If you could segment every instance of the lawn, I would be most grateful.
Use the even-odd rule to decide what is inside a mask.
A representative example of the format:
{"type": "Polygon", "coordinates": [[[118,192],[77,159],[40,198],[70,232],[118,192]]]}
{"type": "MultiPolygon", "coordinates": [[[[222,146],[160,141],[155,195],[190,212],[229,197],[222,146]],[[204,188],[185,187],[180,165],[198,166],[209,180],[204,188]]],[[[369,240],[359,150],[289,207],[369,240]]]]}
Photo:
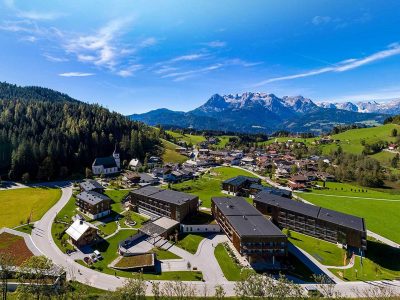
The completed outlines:
{"type": "Polygon", "coordinates": [[[24,233],[31,234],[31,233],[34,228],[34,224],[25,224],[27,225],[20,226],[16,228],[13,228],[16,230],[24,233]]]}
{"type": "Polygon", "coordinates": [[[202,235],[190,234],[181,234],[179,240],[175,245],[193,254],[195,254],[201,241],[206,237],[202,235]]]}
{"type": "Polygon", "coordinates": [[[391,280],[400,278],[400,250],[376,241],[372,239],[368,239],[366,257],[362,259],[362,265],[361,263],[361,259],[358,255],[356,258],[354,267],[346,270],[329,269],[339,277],[347,281],[353,281],[358,280],[362,281],[367,280],[367,281],[374,280],[391,280]]]}
{"type": "Polygon", "coordinates": [[[162,156],[162,159],[164,163],[181,163],[185,162],[188,158],[187,157],[182,155],[175,151],[175,150],[178,146],[168,141],[164,140],[162,140],[162,143],[164,148],[164,152],[162,156]]]}
{"type": "MultiPolygon", "coordinates": [[[[299,233],[295,232],[291,230],[290,233],[289,241],[298,247],[304,250],[311,255],[323,265],[332,266],[341,266],[346,265],[346,254],[345,250],[340,248],[335,244],[331,243],[315,238],[299,233]]],[[[288,230],[282,231],[287,235],[288,230]]]]}
{"type": "Polygon", "coordinates": [[[105,190],[105,194],[110,198],[113,200],[111,207],[112,210],[118,213],[121,213],[124,209],[121,203],[126,197],[128,195],[129,191],[127,190],[105,190]]]}
{"type": "Polygon", "coordinates": [[[218,244],[215,248],[214,253],[215,257],[217,260],[226,279],[230,281],[237,281],[241,279],[241,275],[242,269],[233,259],[228,253],[223,244],[218,244]]]}
{"type": "Polygon", "coordinates": [[[0,254],[5,254],[9,255],[12,259],[14,265],[19,266],[28,259],[34,255],[29,249],[26,244],[23,237],[7,233],[8,232],[4,232],[0,234],[0,254]]]}
{"type": "Polygon", "coordinates": [[[156,254],[156,258],[159,260],[180,259],[181,259],[181,257],[167,250],[162,249],[158,248],[153,248],[151,251],[151,252],[156,254]]]}
{"type": "Polygon", "coordinates": [[[176,141],[183,141],[187,143],[188,144],[196,145],[206,140],[204,136],[200,135],[185,134],[181,134],[173,131],[165,131],[172,136],[178,140],[176,141]]]}
{"type": "Polygon", "coordinates": [[[124,218],[120,220],[120,226],[126,228],[135,228],[137,229],[141,227],[144,222],[148,220],[148,218],[139,214],[135,212],[129,211],[128,210],[125,214],[124,218]],[[130,214],[131,220],[135,221],[137,223],[132,227],[128,227],[130,226],[125,225],[125,221],[127,213],[128,214],[130,214]]]}
{"type": "Polygon", "coordinates": [[[328,189],[324,190],[314,190],[310,192],[296,194],[310,202],[316,205],[365,218],[366,222],[366,228],[396,242],[400,243],[400,234],[398,222],[400,218],[400,196],[397,195],[360,187],[350,184],[329,182],[327,185],[328,189]]]}
{"type": "Polygon", "coordinates": [[[197,195],[202,202],[202,206],[210,208],[211,206],[211,197],[217,196],[226,197],[226,195],[221,192],[222,187],[221,186],[222,181],[239,175],[243,175],[252,177],[256,177],[248,172],[244,170],[236,168],[226,167],[218,167],[212,169],[209,173],[202,175],[199,179],[191,180],[176,184],[171,185],[172,189],[197,195]]]}
{"type": "Polygon", "coordinates": [[[31,216],[31,222],[39,220],[61,197],[61,189],[39,188],[22,188],[20,189],[4,190],[0,192],[0,227],[9,227],[11,228],[26,223],[27,219],[31,216]]]}

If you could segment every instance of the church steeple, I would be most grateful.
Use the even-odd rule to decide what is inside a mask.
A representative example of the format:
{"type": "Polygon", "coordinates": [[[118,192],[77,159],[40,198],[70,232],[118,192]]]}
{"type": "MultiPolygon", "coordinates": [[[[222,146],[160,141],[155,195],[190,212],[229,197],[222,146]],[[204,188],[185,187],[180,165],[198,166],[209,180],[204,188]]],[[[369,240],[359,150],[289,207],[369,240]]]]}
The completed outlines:
{"type": "Polygon", "coordinates": [[[117,144],[116,142],[114,151],[112,155],[114,158],[117,166],[120,170],[120,156],[118,152],[117,151],[117,144]]]}

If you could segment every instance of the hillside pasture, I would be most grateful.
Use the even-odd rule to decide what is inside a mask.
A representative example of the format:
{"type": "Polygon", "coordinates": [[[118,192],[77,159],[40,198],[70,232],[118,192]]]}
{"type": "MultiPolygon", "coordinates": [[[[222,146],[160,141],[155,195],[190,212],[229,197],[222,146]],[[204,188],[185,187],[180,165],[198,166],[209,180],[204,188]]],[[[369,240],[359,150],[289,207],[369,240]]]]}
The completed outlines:
{"type": "Polygon", "coordinates": [[[206,140],[204,136],[200,135],[196,135],[187,133],[183,133],[183,134],[177,132],[171,131],[165,131],[179,141],[183,141],[187,144],[190,145],[188,144],[196,145],[206,140]]]}
{"type": "Polygon", "coordinates": [[[164,152],[162,156],[163,162],[166,163],[181,163],[185,162],[188,158],[186,156],[179,154],[175,149],[179,146],[165,140],[162,140],[162,143],[164,148],[164,152]]]}

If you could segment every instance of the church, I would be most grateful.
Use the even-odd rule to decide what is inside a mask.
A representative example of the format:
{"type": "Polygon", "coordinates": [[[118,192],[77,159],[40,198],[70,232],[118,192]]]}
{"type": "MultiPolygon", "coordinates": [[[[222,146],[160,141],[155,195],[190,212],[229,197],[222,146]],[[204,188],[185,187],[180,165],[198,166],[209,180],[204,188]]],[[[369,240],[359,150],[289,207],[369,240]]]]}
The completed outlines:
{"type": "Polygon", "coordinates": [[[106,175],[110,175],[118,173],[120,170],[120,157],[118,152],[117,154],[116,148],[111,156],[105,157],[100,157],[95,159],[92,165],[92,169],[93,175],[99,175],[103,174],[106,175]]]}

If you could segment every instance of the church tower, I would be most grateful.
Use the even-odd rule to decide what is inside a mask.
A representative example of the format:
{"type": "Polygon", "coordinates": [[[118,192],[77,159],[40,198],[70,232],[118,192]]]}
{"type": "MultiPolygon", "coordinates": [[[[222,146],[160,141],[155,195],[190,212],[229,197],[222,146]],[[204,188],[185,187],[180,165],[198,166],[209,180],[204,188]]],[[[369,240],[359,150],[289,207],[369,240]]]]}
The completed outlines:
{"type": "Polygon", "coordinates": [[[115,145],[115,150],[114,148],[113,156],[117,166],[120,169],[121,168],[120,163],[120,156],[118,152],[117,151],[117,145],[115,145]]]}

